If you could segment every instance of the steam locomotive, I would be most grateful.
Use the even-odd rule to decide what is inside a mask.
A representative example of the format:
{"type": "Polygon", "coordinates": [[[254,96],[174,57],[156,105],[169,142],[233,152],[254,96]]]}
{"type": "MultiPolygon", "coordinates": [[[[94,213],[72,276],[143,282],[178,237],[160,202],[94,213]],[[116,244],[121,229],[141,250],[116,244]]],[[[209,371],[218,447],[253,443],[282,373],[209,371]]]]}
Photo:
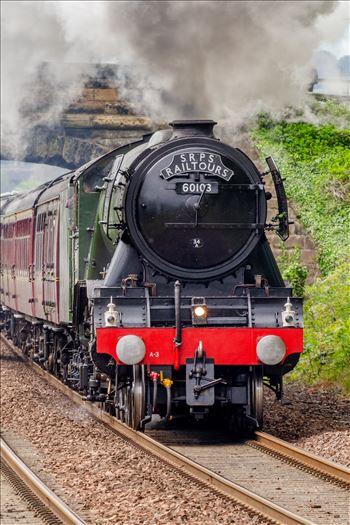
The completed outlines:
{"type": "Polygon", "coordinates": [[[186,415],[198,420],[213,414],[240,427],[261,428],[263,423],[263,383],[271,388],[280,400],[283,393],[283,376],[296,366],[303,347],[302,299],[293,297],[291,288],[285,285],[266,238],[265,230],[274,228],[284,241],[288,236],[288,209],[281,176],[272,158],[267,158],[268,172],[261,174],[245,153],[214,138],[214,121],[172,121],[170,127],[145,136],[141,141],[123,146],[30,192],[4,196],[1,203],[1,312],[3,329],[26,354],[91,400],[102,403],[104,407],[134,429],[143,429],[156,413],[166,419],[186,415]],[[264,177],[272,175],[276,191],[279,210],[271,225],[266,223],[267,203],[272,195],[264,189],[264,177]]]}

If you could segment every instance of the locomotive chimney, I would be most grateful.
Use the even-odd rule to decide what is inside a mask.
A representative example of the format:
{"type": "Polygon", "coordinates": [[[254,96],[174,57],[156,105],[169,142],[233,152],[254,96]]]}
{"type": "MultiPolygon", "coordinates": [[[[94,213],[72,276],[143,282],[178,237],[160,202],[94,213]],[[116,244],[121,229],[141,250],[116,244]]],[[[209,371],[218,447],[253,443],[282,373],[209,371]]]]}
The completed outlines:
{"type": "Polygon", "coordinates": [[[170,139],[182,138],[186,137],[207,136],[205,137],[215,138],[213,131],[213,127],[218,123],[212,120],[176,120],[169,123],[169,124],[173,129],[172,135],[170,139]]]}

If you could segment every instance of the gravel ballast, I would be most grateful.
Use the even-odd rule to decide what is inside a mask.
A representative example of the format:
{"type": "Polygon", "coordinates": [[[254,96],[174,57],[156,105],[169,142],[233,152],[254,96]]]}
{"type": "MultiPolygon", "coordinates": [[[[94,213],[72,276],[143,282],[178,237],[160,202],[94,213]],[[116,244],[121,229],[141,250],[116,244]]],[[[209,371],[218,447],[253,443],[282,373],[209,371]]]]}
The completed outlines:
{"type": "Polygon", "coordinates": [[[92,418],[88,414],[43,380],[21,362],[8,358],[10,351],[2,344],[1,357],[1,429],[29,441],[41,455],[41,466],[62,486],[69,499],[71,498],[89,514],[91,524],[139,525],[176,524],[207,525],[230,524],[245,525],[270,523],[257,515],[199,485],[123,440],[92,418]]]}
{"type": "Polygon", "coordinates": [[[264,420],[264,431],[290,442],[301,448],[345,466],[350,467],[350,399],[341,395],[339,390],[329,387],[315,386],[311,387],[300,383],[290,383],[285,386],[285,394],[284,403],[275,400],[274,394],[266,388],[265,395],[264,420]]]}
{"type": "MultiPolygon", "coordinates": [[[[204,488],[123,440],[92,418],[88,414],[43,380],[21,362],[9,358],[11,352],[3,345],[1,365],[1,421],[2,429],[29,441],[41,456],[41,465],[65,491],[67,495],[88,513],[90,523],[97,525],[111,523],[127,525],[148,524],[201,524],[205,521],[206,525],[267,523],[262,518],[204,488]]],[[[273,393],[266,391],[265,424],[264,430],[313,452],[345,465],[350,465],[349,400],[342,397],[334,390],[310,388],[300,384],[286,385],[286,398],[291,404],[276,403],[273,393]]]]}

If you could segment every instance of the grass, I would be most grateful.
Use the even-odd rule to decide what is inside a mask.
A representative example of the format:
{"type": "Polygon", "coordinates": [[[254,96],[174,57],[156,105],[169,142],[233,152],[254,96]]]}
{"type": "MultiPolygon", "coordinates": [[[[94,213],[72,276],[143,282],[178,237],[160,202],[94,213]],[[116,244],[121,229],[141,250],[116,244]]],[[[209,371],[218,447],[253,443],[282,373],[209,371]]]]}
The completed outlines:
{"type": "MultiPolygon", "coordinates": [[[[307,111],[315,123],[305,122],[302,115],[293,115],[294,121],[284,119],[274,120],[267,114],[260,114],[257,126],[252,132],[252,137],[262,157],[273,156],[284,178],[287,195],[297,208],[298,218],[315,242],[321,275],[312,286],[305,287],[305,352],[293,376],[312,382],[319,380],[331,381],[350,393],[350,308],[349,304],[350,290],[349,276],[350,267],[350,132],[348,128],[350,123],[350,112],[347,105],[330,101],[319,101],[311,104],[307,111]]],[[[294,260],[294,267],[283,268],[288,278],[293,277],[293,272],[300,271],[300,267],[294,260]]]]}

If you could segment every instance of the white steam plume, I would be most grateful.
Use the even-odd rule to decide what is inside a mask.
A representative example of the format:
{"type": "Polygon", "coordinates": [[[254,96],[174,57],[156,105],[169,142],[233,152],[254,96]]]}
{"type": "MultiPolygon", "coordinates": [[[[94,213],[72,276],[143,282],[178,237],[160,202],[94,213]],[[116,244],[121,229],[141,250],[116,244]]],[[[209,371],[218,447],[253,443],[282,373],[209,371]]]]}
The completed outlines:
{"type": "MultiPolygon", "coordinates": [[[[3,150],[11,150],[13,155],[21,156],[21,149],[33,126],[39,122],[54,123],[65,108],[80,92],[87,74],[91,73],[91,64],[113,62],[131,72],[138,89],[129,91],[125,86],[123,92],[153,118],[163,119],[200,117],[228,121],[237,125],[259,108],[279,111],[284,105],[299,102],[308,82],[306,71],[313,53],[323,38],[328,17],[337,7],[337,2],[327,1],[235,1],[161,1],[98,2],[58,1],[42,2],[2,1],[2,116],[3,150]],[[52,91],[44,94],[40,88],[42,79],[49,83],[52,91]],[[40,107],[44,108],[40,116],[34,117],[27,109],[40,107]],[[49,62],[46,68],[42,69],[42,62],[49,62]]],[[[346,21],[338,21],[340,26],[346,21]]]]}

